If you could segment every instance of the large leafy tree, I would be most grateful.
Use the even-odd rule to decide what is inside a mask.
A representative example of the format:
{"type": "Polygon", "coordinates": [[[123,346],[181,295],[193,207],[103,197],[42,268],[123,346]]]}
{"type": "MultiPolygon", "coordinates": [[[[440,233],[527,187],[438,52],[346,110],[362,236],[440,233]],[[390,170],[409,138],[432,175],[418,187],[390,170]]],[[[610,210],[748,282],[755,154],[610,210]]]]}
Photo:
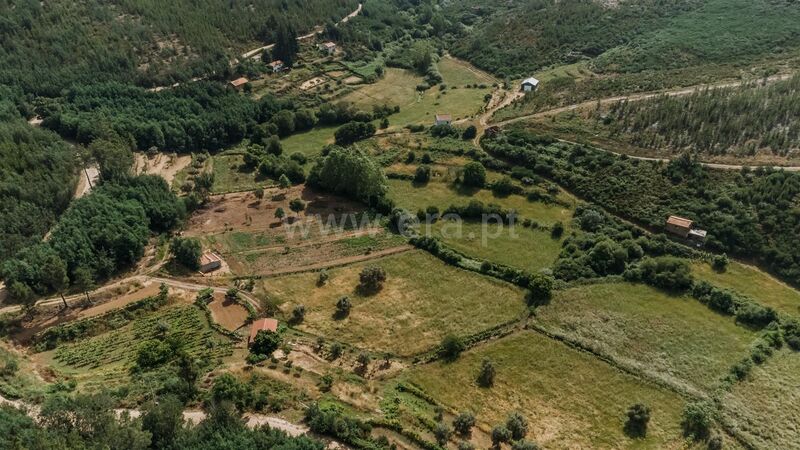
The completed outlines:
{"type": "Polygon", "coordinates": [[[343,148],[333,146],[327,156],[319,160],[312,170],[309,179],[309,183],[335,193],[341,194],[365,203],[369,203],[385,196],[388,189],[387,180],[380,166],[357,147],[343,148]]]}

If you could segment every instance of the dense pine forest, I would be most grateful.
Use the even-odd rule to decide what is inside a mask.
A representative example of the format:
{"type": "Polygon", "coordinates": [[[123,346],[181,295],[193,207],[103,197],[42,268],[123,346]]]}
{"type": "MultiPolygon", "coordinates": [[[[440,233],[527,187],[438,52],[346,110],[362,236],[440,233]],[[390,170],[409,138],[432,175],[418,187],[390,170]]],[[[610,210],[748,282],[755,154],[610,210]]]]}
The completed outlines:
{"type": "Polygon", "coordinates": [[[675,215],[692,218],[698,227],[709,231],[707,245],[709,249],[759,261],[775,273],[795,284],[800,284],[800,251],[796,237],[800,232],[800,174],[761,169],[738,172],[711,170],[702,166],[690,157],[684,156],[667,164],[634,160],[578,145],[554,144],[552,139],[540,137],[529,132],[518,130],[494,139],[483,139],[484,146],[491,155],[514,164],[520,164],[563,185],[585,200],[598,204],[613,213],[637,222],[655,231],[663,230],[666,218],[675,215]]]}
{"type": "Polygon", "coordinates": [[[52,132],[33,128],[26,123],[21,114],[30,108],[23,100],[20,94],[10,89],[0,87],[0,206],[0,263],[26,245],[39,241],[53,224],[59,213],[66,209],[72,195],[76,179],[76,165],[74,151],[69,145],[52,132]]]}
{"type": "Polygon", "coordinates": [[[464,25],[462,35],[453,42],[451,52],[487,70],[514,78],[523,77],[548,66],[592,60],[594,70],[605,72],[639,72],[647,70],[659,71],[684,67],[753,60],[798,48],[800,37],[794,32],[800,13],[793,1],[784,0],[644,1],[605,2],[589,0],[531,0],[506,6],[487,5],[483,2],[460,2],[449,5],[447,11],[464,25]]]}
{"type": "Polygon", "coordinates": [[[612,106],[607,115],[600,112],[594,113],[596,120],[608,125],[611,137],[618,137],[644,148],[677,152],[686,151],[715,155],[728,154],[740,156],[754,156],[758,151],[783,156],[793,154],[800,150],[800,76],[789,80],[774,83],[764,87],[755,85],[733,88],[703,90],[687,96],[664,96],[642,101],[620,102],[612,106]]]}
{"type": "Polygon", "coordinates": [[[249,2],[123,0],[111,2],[95,0],[76,2],[61,0],[50,2],[8,0],[0,3],[0,84],[14,85],[34,94],[53,96],[75,83],[84,84],[106,81],[119,81],[147,86],[171,84],[176,81],[226,70],[230,61],[249,46],[273,42],[280,22],[302,31],[331,20],[337,20],[355,9],[358,2],[351,0],[310,0],[306,1],[260,0],[249,2]]]}

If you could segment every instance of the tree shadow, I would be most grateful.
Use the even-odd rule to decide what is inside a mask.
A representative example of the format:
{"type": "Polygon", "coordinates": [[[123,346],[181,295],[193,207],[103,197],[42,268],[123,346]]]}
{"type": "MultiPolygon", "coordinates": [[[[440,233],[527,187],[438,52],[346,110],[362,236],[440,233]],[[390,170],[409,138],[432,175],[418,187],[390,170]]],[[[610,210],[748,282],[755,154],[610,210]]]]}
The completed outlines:
{"type": "Polygon", "coordinates": [[[646,437],[646,428],[629,420],[624,424],[623,431],[626,436],[632,439],[642,439],[646,437]]]}

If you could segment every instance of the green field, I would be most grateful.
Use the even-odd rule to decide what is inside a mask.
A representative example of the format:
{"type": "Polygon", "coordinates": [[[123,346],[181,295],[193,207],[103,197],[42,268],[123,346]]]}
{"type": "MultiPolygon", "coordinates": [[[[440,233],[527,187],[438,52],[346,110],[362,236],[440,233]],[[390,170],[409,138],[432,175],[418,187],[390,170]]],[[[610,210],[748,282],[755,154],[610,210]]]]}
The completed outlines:
{"type": "Polygon", "coordinates": [[[211,163],[214,176],[214,183],[212,189],[212,193],[222,193],[252,190],[272,183],[268,180],[257,180],[255,171],[246,172],[241,170],[243,162],[243,158],[242,154],[226,153],[212,156],[211,163]]]}
{"type": "MultiPolygon", "coordinates": [[[[518,223],[512,228],[507,225],[499,225],[493,222],[485,224],[472,222],[455,222],[440,220],[430,226],[430,235],[439,238],[443,243],[457,251],[474,258],[482,259],[535,273],[541,269],[551,267],[561,250],[562,240],[552,238],[548,229],[533,230],[525,227],[518,223]]],[[[423,224],[420,232],[427,234],[423,224]]]]}
{"type": "Polygon", "coordinates": [[[751,266],[732,261],[723,272],[714,271],[708,263],[702,262],[695,262],[692,267],[694,275],[717,286],[733,290],[752,298],[761,304],[772,307],[781,312],[800,317],[800,292],[788,286],[782,282],[751,266]]]}
{"type": "MultiPolygon", "coordinates": [[[[357,107],[371,112],[374,105],[381,105],[400,106],[400,112],[389,116],[389,122],[392,127],[402,127],[408,124],[417,124],[432,125],[436,114],[450,114],[455,120],[472,116],[478,113],[484,104],[484,96],[490,92],[490,88],[482,89],[466,89],[462,87],[441,91],[438,86],[420,93],[416,90],[416,86],[424,83],[424,79],[406,70],[389,68],[384,76],[374,84],[366,85],[347,95],[341,100],[353,103],[357,107]]],[[[445,78],[443,83],[449,85],[449,81],[445,78]]],[[[463,75],[456,79],[464,79],[463,75]]]]}
{"type": "MultiPolygon", "coordinates": [[[[515,209],[521,218],[529,218],[537,221],[542,225],[551,225],[556,222],[560,221],[566,224],[572,219],[572,209],[557,204],[547,204],[537,201],[529,201],[520,195],[511,195],[507,197],[495,197],[491,191],[485,190],[462,189],[449,183],[433,181],[421,186],[414,185],[411,181],[392,179],[389,183],[389,195],[399,206],[414,212],[421,208],[424,209],[429,206],[437,206],[441,211],[452,205],[466,205],[472,200],[477,200],[487,204],[492,203],[497,204],[507,209],[515,209]]],[[[569,197],[564,194],[560,194],[560,198],[569,201],[569,197]]]]}
{"type": "Polygon", "coordinates": [[[557,292],[549,305],[537,308],[537,323],[546,329],[580,342],[629,366],[677,386],[687,387],[695,391],[710,391],[735,363],[747,355],[750,344],[755,340],[756,335],[744,328],[736,325],[732,318],[717,314],[696,300],[689,297],[673,297],[651,287],[626,283],[612,283],[584,286],[557,292]]]}
{"type": "Polygon", "coordinates": [[[723,413],[727,419],[737,424],[737,430],[751,442],[754,448],[769,448],[782,449],[795,448],[800,440],[800,430],[798,426],[800,419],[800,354],[789,350],[785,350],[776,354],[763,365],[754,368],[747,380],[734,385],[730,393],[726,393],[722,398],[723,413]]]}
{"type": "Polygon", "coordinates": [[[317,286],[317,273],[305,273],[263,280],[263,292],[273,300],[283,304],[282,309],[289,312],[294,304],[304,304],[307,312],[300,329],[363,348],[408,356],[423,352],[438,344],[447,333],[469,335],[519,317],[526,309],[522,290],[503,282],[449,266],[421,250],[410,252],[329,270],[330,279],[324,287],[317,286]],[[382,290],[372,296],[363,296],[357,292],[358,276],[362,268],[371,265],[380,266],[386,271],[387,279],[382,290]],[[350,296],[353,306],[350,316],[339,321],[333,317],[337,300],[343,296],[350,296]]]}
{"type": "Polygon", "coordinates": [[[623,373],[585,353],[577,351],[532,331],[524,331],[489,343],[463,354],[455,363],[438,362],[413,369],[408,375],[410,379],[443,404],[458,411],[469,410],[474,412],[479,422],[490,427],[502,422],[509,413],[519,411],[529,420],[529,436],[546,448],[679,448],[683,446],[679,422],[684,400],[676,394],[655,387],[623,373]],[[653,408],[646,438],[633,440],[623,433],[625,410],[635,402],[644,402],[653,408]],[[474,381],[483,358],[491,358],[496,369],[495,384],[490,388],[479,388],[474,381]]]}
{"type": "Polygon", "coordinates": [[[288,156],[296,152],[301,153],[310,158],[319,155],[325,145],[334,143],[334,133],[337,127],[318,127],[311,130],[300,133],[294,134],[281,140],[284,154],[288,156]]]}
{"type": "Polygon", "coordinates": [[[455,86],[462,87],[466,85],[485,84],[490,86],[498,81],[490,75],[472,66],[466,62],[449,56],[445,56],[436,64],[439,70],[445,83],[451,86],[455,86]]]}

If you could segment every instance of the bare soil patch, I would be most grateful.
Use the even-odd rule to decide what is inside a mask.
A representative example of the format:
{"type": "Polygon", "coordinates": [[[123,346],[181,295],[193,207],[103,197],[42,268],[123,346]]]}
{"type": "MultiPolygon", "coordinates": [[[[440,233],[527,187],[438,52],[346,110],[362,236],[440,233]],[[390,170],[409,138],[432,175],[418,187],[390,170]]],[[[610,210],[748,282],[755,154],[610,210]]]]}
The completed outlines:
{"type": "Polygon", "coordinates": [[[357,203],[332,195],[318,192],[301,185],[286,190],[277,188],[264,190],[263,199],[259,199],[251,192],[228,194],[212,197],[206,206],[193,215],[188,221],[186,235],[199,236],[238,230],[279,234],[284,234],[283,221],[304,221],[320,214],[325,220],[330,215],[338,215],[356,213],[362,211],[364,207],[357,203]],[[298,214],[293,213],[289,208],[289,202],[297,197],[306,202],[306,210],[298,214]],[[289,218],[282,220],[275,217],[275,212],[280,206],[289,218]]]}
{"type": "Polygon", "coordinates": [[[182,155],[158,153],[153,157],[149,157],[143,153],[135,153],[135,173],[140,174],[145,174],[158,175],[165,179],[167,183],[171,185],[177,174],[191,163],[191,155],[182,155]]]}
{"type": "Polygon", "coordinates": [[[212,315],[212,319],[227,330],[234,331],[243,326],[247,320],[248,314],[247,310],[239,304],[226,298],[224,294],[220,293],[216,293],[212,302],[208,305],[212,315]]]}
{"type": "Polygon", "coordinates": [[[357,76],[351,76],[344,79],[343,82],[350,85],[359,84],[363,82],[362,78],[361,78],[357,76]]]}
{"type": "Polygon", "coordinates": [[[327,82],[327,79],[323,77],[316,77],[311,79],[307,80],[300,85],[300,89],[304,91],[323,84],[327,82]]]}

